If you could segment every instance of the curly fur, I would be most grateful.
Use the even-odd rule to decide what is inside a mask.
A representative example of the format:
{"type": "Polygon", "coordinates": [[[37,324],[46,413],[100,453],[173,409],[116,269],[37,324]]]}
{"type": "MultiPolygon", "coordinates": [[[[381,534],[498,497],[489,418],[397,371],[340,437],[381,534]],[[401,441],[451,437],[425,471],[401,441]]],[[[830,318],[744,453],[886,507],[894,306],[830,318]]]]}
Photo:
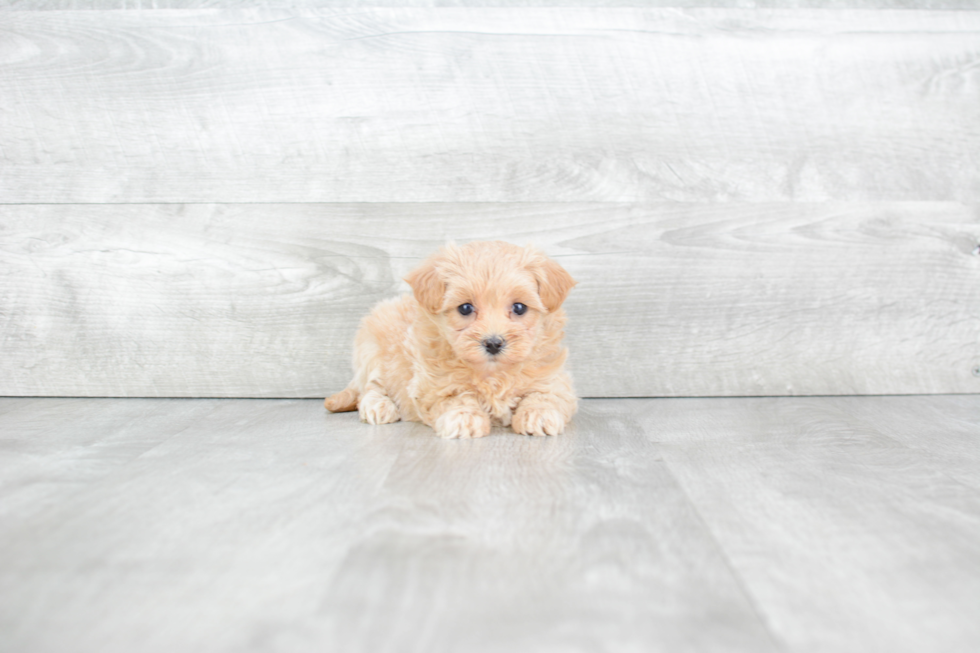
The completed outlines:
{"type": "Polygon", "coordinates": [[[414,293],[379,303],[363,321],[355,340],[353,363],[355,376],[346,389],[324,400],[330,412],[358,410],[362,420],[375,425],[401,420],[420,421],[434,428],[437,435],[448,438],[484,437],[493,425],[510,426],[515,432],[530,435],[558,435],[576,412],[577,402],[570,378],[563,368],[568,351],[561,344],[566,317],[560,306],[575,283],[567,271],[535,249],[498,242],[473,242],[463,246],[447,245],[406,277],[414,293]],[[483,342],[494,335],[506,343],[497,355],[490,355],[483,342]],[[461,315],[457,308],[467,302],[476,308],[471,316],[461,315]],[[512,309],[515,303],[525,304],[527,312],[520,316],[512,309]]]}

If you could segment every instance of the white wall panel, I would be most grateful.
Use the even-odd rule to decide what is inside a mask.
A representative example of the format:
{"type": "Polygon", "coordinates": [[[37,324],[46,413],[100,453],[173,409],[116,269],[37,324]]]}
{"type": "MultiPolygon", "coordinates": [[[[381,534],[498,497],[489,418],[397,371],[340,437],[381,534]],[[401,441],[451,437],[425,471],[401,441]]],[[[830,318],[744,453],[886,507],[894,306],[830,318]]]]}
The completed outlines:
{"type": "Polygon", "coordinates": [[[980,87],[976,63],[980,55],[980,11],[531,8],[346,8],[329,10],[15,11],[4,13],[0,87],[2,103],[0,202],[662,201],[977,201],[980,197],[980,87]]]}
{"type": "Polygon", "coordinates": [[[535,241],[566,264],[581,282],[569,301],[571,362],[581,394],[596,396],[976,392],[980,383],[979,243],[980,239],[980,11],[936,11],[964,6],[953,1],[802,0],[773,9],[730,7],[734,2],[646,3],[641,7],[516,7],[507,0],[464,7],[356,7],[373,3],[68,0],[0,3],[0,365],[0,395],[318,396],[346,383],[350,342],[358,320],[377,300],[404,290],[399,277],[447,238],[535,241]]]}
{"type": "Polygon", "coordinates": [[[400,278],[448,238],[533,242],[560,260],[580,282],[568,300],[570,364],[580,393],[587,396],[947,393],[980,391],[980,378],[971,372],[980,365],[980,219],[977,206],[944,203],[844,204],[393,204],[225,205],[8,206],[0,208],[0,335],[0,395],[195,396],[320,396],[340,389],[349,381],[351,344],[358,321],[376,301],[408,290],[400,278]]]}
{"type": "Polygon", "coordinates": [[[228,8],[296,9],[301,8],[384,7],[506,7],[513,8],[538,7],[663,7],[686,8],[718,7],[771,9],[775,8],[872,9],[976,9],[975,0],[0,0],[0,9],[29,10],[138,10],[228,8]]]}

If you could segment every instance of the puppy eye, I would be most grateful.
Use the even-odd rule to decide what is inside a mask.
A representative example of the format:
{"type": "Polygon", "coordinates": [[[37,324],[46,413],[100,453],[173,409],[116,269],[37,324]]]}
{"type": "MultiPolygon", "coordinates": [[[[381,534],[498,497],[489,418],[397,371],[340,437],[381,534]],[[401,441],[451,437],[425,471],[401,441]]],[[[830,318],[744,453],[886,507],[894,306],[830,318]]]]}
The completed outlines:
{"type": "Polygon", "coordinates": [[[527,310],[527,306],[521,303],[514,303],[512,309],[514,313],[519,316],[525,314],[527,310]]]}
{"type": "Polygon", "coordinates": [[[474,309],[473,305],[469,303],[464,303],[457,308],[458,312],[463,316],[467,316],[473,313],[474,309]]]}

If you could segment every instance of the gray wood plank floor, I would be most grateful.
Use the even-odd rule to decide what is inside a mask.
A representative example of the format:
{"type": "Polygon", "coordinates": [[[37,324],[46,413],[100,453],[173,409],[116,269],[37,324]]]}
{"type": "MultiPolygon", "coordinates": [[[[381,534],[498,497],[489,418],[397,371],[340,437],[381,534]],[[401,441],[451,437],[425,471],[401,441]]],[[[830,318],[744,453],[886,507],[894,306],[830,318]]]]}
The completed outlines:
{"type": "Polygon", "coordinates": [[[0,399],[0,651],[691,651],[976,651],[980,642],[980,395],[903,397],[586,400],[568,433],[558,438],[524,438],[501,430],[480,441],[440,441],[420,424],[362,425],[353,414],[327,415],[318,400],[0,399]]]}

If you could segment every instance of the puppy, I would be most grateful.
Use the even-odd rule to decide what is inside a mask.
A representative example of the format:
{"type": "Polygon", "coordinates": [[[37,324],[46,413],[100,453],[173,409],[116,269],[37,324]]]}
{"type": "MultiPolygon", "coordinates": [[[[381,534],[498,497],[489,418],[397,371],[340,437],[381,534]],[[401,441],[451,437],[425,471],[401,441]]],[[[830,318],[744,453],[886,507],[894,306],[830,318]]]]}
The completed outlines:
{"type": "Polygon", "coordinates": [[[353,358],[355,376],[346,389],[324,400],[331,413],[358,410],[362,420],[375,425],[403,420],[424,422],[443,438],[474,438],[488,435],[492,425],[510,426],[516,433],[539,436],[560,434],[576,410],[577,402],[569,375],[562,369],[568,352],[561,344],[566,317],[560,307],[576,282],[561,266],[538,251],[498,241],[445,246],[405,278],[414,294],[380,302],[363,321],[356,337],[353,358]]]}

